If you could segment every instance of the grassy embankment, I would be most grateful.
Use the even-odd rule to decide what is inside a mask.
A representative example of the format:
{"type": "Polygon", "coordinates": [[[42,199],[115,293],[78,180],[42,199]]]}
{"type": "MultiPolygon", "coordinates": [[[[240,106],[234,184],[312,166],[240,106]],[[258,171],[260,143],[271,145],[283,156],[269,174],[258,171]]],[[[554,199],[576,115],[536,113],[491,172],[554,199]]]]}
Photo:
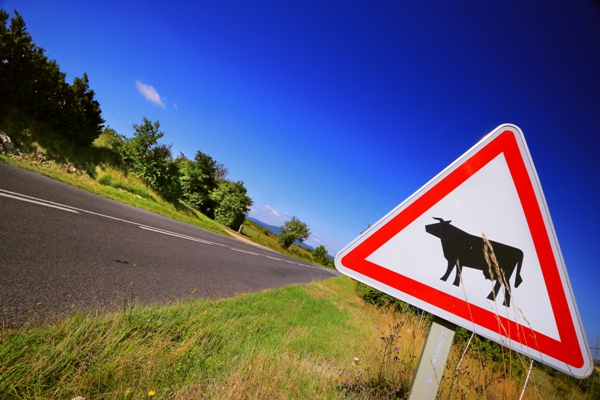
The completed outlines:
{"type": "Polygon", "coordinates": [[[74,169],[69,165],[66,166],[57,162],[33,155],[17,156],[9,156],[0,154],[0,161],[26,169],[104,197],[150,211],[154,213],[195,225],[217,233],[225,234],[224,229],[218,224],[202,214],[182,204],[176,205],[165,201],[158,195],[150,189],[138,178],[131,174],[127,175],[116,169],[105,166],[96,166],[93,176],[85,172],[74,169]]]}
{"type": "MultiPolygon", "coordinates": [[[[157,193],[146,186],[143,181],[132,174],[125,174],[117,168],[111,167],[109,163],[97,163],[86,170],[76,168],[69,162],[61,163],[45,157],[43,148],[38,148],[21,156],[0,154],[0,161],[20,167],[63,182],[104,197],[140,208],[221,234],[226,234],[231,230],[182,203],[174,204],[163,199],[157,193]]],[[[243,236],[247,239],[276,251],[305,261],[312,262],[311,252],[303,247],[294,245],[285,250],[278,244],[276,235],[251,221],[247,220],[244,224],[243,236]]],[[[95,143],[95,150],[102,150],[103,144],[102,136],[95,143]]]]}
{"type": "MultiPolygon", "coordinates": [[[[0,399],[70,399],[81,395],[87,399],[208,399],[247,398],[251,399],[364,398],[406,398],[429,323],[415,313],[383,311],[364,302],[355,294],[354,282],[345,276],[304,286],[292,286],[218,301],[198,300],[165,306],[137,307],[100,316],[76,315],[53,325],[0,331],[0,399]]],[[[490,363],[483,352],[468,351],[458,372],[456,367],[465,344],[453,346],[438,398],[459,399],[518,399],[525,377],[510,372],[504,362],[490,363]]],[[[582,393],[583,385],[536,368],[525,395],[525,399],[598,399],[600,378],[596,375],[595,397],[582,393]]],[[[589,379],[584,388],[590,389],[589,379]]]]}

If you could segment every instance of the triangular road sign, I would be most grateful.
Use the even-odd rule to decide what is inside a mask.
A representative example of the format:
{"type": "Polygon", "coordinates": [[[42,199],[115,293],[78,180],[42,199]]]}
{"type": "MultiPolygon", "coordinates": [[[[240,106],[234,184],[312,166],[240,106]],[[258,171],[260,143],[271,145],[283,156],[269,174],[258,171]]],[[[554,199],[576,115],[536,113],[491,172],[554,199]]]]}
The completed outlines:
{"type": "Polygon", "coordinates": [[[593,364],[558,242],[537,175],[522,133],[518,127],[506,124],[497,128],[457,160],[336,255],[335,265],[340,272],[458,325],[571,375],[582,378],[592,373],[593,364]],[[485,261],[483,235],[487,238],[497,261],[485,261]]]}

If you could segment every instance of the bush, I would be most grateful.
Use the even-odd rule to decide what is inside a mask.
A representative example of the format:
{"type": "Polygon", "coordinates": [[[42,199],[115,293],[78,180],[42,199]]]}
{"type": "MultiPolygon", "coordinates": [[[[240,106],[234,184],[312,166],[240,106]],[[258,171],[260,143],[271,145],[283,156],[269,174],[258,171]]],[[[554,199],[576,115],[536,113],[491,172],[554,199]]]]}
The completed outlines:
{"type": "MultiPolygon", "coordinates": [[[[490,340],[476,334],[471,341],[470,346],[470,351],[475,351],[488,363],[494,364],[497,367],[503,366],[506,361],[512,371],[512,375],[520,378],[524,376],[526,369],[522,361],[522,356],[506,347],[500,345],[490,340]]],[[[457,327],[454,342],[455,344],[459,343],[465,347],[473,333],[462,327],[457,327]]]]}
{"type": "Polygon", "coordinates": [[[210,199],[215,202],[216,206],[214,210],[214,216],[216,221],[227,226],[232,229],[237,230],[244,221],[249,209],[253,202],[251,198],[247,196],[247,191],[242,181],[235,182],[224,180],[219,182],[218,187],[210,193],[210,199]]]}
{"type": "Polygon", "coordinates": [[[356,281],[356,293],[362,300],[379,308],[392,308],[397,311],[406,312],[413,314],[417,314],[421,310],[398,299],[361,282],[356,281]]]}

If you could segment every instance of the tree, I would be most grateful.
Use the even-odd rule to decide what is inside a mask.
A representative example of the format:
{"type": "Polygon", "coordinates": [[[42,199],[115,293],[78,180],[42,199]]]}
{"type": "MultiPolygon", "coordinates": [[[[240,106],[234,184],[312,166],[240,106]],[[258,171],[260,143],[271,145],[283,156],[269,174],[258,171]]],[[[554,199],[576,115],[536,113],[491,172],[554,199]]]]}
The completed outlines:
{"type": "Polygon", "coordinates": [[[101,117],[100,105],[94,98],[94,92],[89,87],[89,81],[85,72],[82,78],[76,78],[71,86],[66,81],[66,74],[61,72],[56,62],[47,58],[42,48],[34,43],[26,28],[24,19],[15,11],[15,15],[7,28],[8,13],[0,9],[0,121],[10,121],[9,125],[16,127],[15,138],[26,140],[20,134],[22,129],[36,123],[43,125],[34,131],[31,140],[37,141],[44,146],[51,146],[61,139],[65,139],[79,146],[89,146],[100,135],[104,121],[101,117]]]}
{"type": "Polygon", "coordinates": [[[291,220],[284,222],[284,225],[280,227],[281,233],[278,240],[280,244],[284,249],[288,249],[294,241],[304,242],[310,235],[310,230],[307,224],[301,221],[297,217],[293,216],[291,220]]]}
{"type": "Polygon", "coordinates": [[[253,202],[251,198],[247,195],[247,191],[242,181],[235,182],[223,180],[218,182],[218,187],[210,193],[210,199],[215,202],[214,217],[216,221],[236,230],[244,222],[247,215],[253,202]]]}
{"type": "Polygon", "coordinates": [[[312,257],[314,261],[320,264],[325,266],[329,266],[331,264],[331,260],[329,259],[327,250],[326,249],[323,245],[319,245],[312,253],[312,257]]]}
{"type": "Polygon", "coordinates": [[[139,176],[152,188],[158,191],[165,200],[174,201],[180,198],[182,192],[180,183],[178,166],[173,159],[170,145],[159,144],[158,140],[164,136],[164,133],[159,130],[160,126],[159,120],[153,123],[144,116],[142,125],[132,124],[135,131],[133,137],[125,140],[121,150],[124,162],[135,174],[139,176]]]}
{"type": "Polygon", "coordinates": [[[71,87],[71,111],[72,129],[65,131],[65,135],[78,144],[87,146],[91,144],[101,133],[104,121],[101,116],[100,103],[94,99],[95,92],[89,86],[89,79],[85,72],[82,78],[75,78],[71,87]]]}
{"type": "Polygon", "coordinates": [[[210,197],[210,193],[217,188],[217,184],[221,176],[223,176],[221,171],[226,169],[211,157],[198,150],[194,160],[189,160],[182,153],[175,161],[180,169],[180,182],[182,190],[182,200],[191,206],[214,218],[214,213],[215,203],[210,197]]]}

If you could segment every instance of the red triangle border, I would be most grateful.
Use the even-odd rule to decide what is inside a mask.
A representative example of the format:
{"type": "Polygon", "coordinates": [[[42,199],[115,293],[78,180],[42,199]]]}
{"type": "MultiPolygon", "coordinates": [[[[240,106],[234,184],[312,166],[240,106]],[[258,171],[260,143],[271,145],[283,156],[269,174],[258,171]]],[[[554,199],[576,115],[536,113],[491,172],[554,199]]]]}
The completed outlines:
{"type": "Polygon", "coordinates": [[[585,363],[575,328],[550,238],[530,176],[514,132],[506,129],[495,138],[424,193],[417,198],[404,209],[353,249],[341,259],[342,265],[356,272],[423,301],[507,338],[576,368],[582,368],[585,363]],[[370,255],[468,179],[500,154],[504,155],[524,211],[541,267],[559,334],[560,340],[552,338],[530,328],[467,302],[366,260],[370,255]]]}

